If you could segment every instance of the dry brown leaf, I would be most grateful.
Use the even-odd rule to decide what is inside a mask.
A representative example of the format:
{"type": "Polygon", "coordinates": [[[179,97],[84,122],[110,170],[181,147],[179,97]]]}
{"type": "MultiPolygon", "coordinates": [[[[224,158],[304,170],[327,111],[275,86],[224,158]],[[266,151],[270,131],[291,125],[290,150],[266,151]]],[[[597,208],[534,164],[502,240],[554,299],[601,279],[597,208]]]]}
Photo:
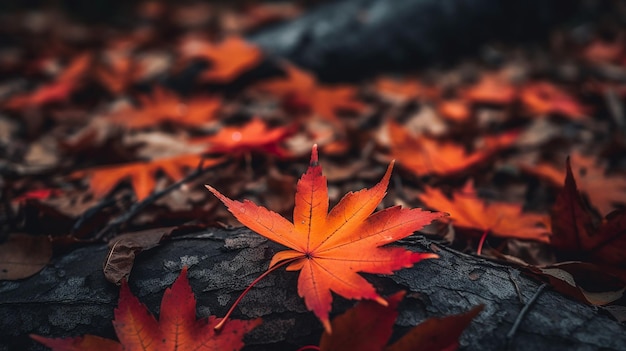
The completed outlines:
{"type": "Polygon", "coordinates": [[[24,234],[10,234],[6,241],[0,244],[0,280],[14,280],[26,278],[35,274],[47,265],[52,255],[52,247],[50,239],[46,236],[36,236],[24,234]]]}

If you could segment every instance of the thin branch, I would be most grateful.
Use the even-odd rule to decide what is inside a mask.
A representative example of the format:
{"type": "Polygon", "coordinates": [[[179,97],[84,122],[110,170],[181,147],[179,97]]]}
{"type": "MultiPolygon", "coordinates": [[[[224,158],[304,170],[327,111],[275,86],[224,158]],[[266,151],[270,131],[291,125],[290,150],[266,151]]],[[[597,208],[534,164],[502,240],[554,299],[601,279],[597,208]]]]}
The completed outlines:
{"type": "Polygon", "coordinates": [[[524,306],[518,315],[513,325],[510,330],[507,334],[506,337],[510,342],[514,336],[519,326],[530,308],[538,298],[543,290],[547,287],[546,282],[540,286],[535,293],[530,299],[524,306]]]}

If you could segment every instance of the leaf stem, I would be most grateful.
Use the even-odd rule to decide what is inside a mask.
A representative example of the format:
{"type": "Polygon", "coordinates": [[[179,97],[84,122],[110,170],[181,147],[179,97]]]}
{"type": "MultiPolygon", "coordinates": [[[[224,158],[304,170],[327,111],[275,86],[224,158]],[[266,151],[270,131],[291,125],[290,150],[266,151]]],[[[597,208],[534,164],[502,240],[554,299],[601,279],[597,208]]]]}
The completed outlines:
{"type": "Polygon", "coordinates": [[[477,251],[477,255],[480,256],[482,251],[483,246],[489,231],[489,229],[485,229],[485,230],[482,235],[478,245],[477,251]]]}
{"type": "Polygon", "coordinates": [[[298,259],[301,259],[301,257],[296,257],[281,262],[270,268],[258,277],[244,290],[231,307],[223,318],[214,328],[214,330],[219,331],[221,330],[230,316],[233,312],[235,308],[243,298],[251,289],[254,285],[271,273],[281,267],[298,259]]]}

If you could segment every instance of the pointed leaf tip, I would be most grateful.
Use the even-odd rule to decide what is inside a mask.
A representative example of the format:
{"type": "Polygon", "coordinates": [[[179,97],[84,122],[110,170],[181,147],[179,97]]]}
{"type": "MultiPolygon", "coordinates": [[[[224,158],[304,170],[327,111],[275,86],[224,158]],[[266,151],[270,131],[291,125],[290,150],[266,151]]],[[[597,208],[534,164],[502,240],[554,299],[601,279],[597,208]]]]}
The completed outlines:
{"type": "Polygon", "coordinates": [[[318,157],[318,145],[316,144],[314,144],[312,148],[311,158],[310,162],[310,166],[313,167],[318,166],[319,162],[318,157]]]}
{"type": "Polygon", "coordinates": [[[389,302],[383,298],[379,296],[377,297],[376,297],[375,301],[379,304],[386,307],[389,306],[389,302]]]}

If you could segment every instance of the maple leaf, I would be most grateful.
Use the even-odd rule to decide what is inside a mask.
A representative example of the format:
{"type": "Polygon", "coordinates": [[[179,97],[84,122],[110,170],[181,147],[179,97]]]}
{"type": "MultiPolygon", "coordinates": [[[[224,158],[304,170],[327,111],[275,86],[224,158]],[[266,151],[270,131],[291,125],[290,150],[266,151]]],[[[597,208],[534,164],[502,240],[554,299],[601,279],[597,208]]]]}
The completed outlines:
{"type": "Polygon", "coordinates": [[[257,47],[237,36],[231,36],[218,43],[212,43],[195,39],[188,39],[182,46],[182,56],[186,59],[198,58],[207,60],[211,62],[211,67],[200,76],[200,80],[213,82],[226,83],[232,81],[244,72],[257,65],[261,60],[263,56],[261,50],[257,47]]]}
{"type": "Polygon", "coordinates": [[[165,55],[161,57],[157,54],[149,54],[143,53],[137,56],[137,52],[140,46],[147,44],[150,34],[146,33],[137,32],[129,36],[114,37],[107,42],[105,47],[100,53],[100,59],[94,70],[94,78],[113,94],[117,96],[121,94],[131,85],[161,72],[169,62],[165,55]],[[145,36],[142,34],[149,34],[145,36]]]}
{"type": "Polygon", "coordinates": [[[90,177],[90,188],[93,194],[98,198],[107,195],[116,185],[125,180],[130,179],[133,188],[138,201],[142,201],[154,190],[155,184],[155,179],[157,172],[161,171],[174,181],[178,181],[184,177],[182,168],[187,168],[191,169],[196,168],[202,163],[203,167],[210,167],[222,162],[222,159],[211,159],[203,160],[202,155],[192,154],[188,154],[155,160],[135,162],[119,165],[97,167],[72,173],[70,177],[75,178],[90,177]]]}
{"type": "Polygon", "coordinates": [[[408,101],[423,97],[433,99],[440,95],[440,90],[436,87],[424,85],[415,79],[408,79],[402,80],[392,79],[385,77],[379,77],[375,82],[375,88],[377,92],[386,97],[408,101]]]}
{"type": "Polygon", "coordinates": [[[548,242],[550,233],[549,228],[549,219],[547,215],[532,213],[523,213],[522,206],[514,203],[495,202],[487,203],[479,198],[471,181],[466,183],[464,187],[460,192],[455,192],[450,199],[438,189],[426,186],[423,194],[417,197],[428,207],[439,210],[445,210],[450,213],[450,217],[455,227],[490,232],[496,236],[548,242]]]}
{"type": "Polygon", "coordinates": [[[624,253],[626,246],[626,210],[617,210],[611,213],[598,224],[594,215],[585,205],[578,191],[571,167],[569,159],[565,162],[567,168],[564,187],[558,196],[552,210],[552,221],[553,235],[551,239],[551,244],[560,250],[569,258],[578,258],[583,257],[589,261],[619,267],[626,268],[626,257],[624,253]]]}
{"type": "Polygon", "coordinates": [[[461,93],[464,98],[473,102],[494,104],[501,105],[507,105],[512,103],[517,97],[517,90],[512,84],[499,75],[495,74],[484,74],[478,82],[471,86],[464,89],[461,93]]]}
{"type": "Polygon", "coordinates": [[[12,199],[13,202],[24,202],[30,200],[45,200],[51,197],[60,195],[63,192],[59,189],[34,189],[36,190],[31,190],[24,193],[12,199]]]}
{"type": "Polygon", "coordinates": [[[221,105],[220,99],[212,97],[197,98],[184,102],[175,94],[157,86],[154,90],[152,96],[140,96],[141,107],[136,108],[130,107],[117,111],[108,117],[113,122],[127,127],[133,129],[152,127],[160,123],[167,122],[171,122],[189,126],[201,126],[214,119],[221,105]]]}
{"type": "Polygon", "coordinates": [[[405,168],[420,176],[428,174],[436,174],[443,175],[457,173],[484,161],[498,151],[512,145],[516,141],[517,133],[507,133],[494,137],[488,137],[484,139],[484,147],[478,149],[472,153],[468,153],[464,146],[448,141],[440,141],[426,136],[414,137],[402,126],[394,121],[388,124],[391,143],[391,154],[393,158],[397,159],[401,167],[405,168]]]}
{"type": "Polygon", "coordinates": [[[37,106],[37,107],[56,102],[60,102],[66,100],[79,86],[80,81],[92,63],[93,56],[89,53],[79,54],[72,60],[65,69],[53,82],[47,83],[40,86],[34,91],[30,93],[21,94],[13,97],[6,101],[5,106],[10,109],[20,109],[31,106],[37,106]]]}
{"type": "Polygon", "coordinates": [[[348,350],[371,351],[408,351],[412,350],[429,351],[454,350],[458,347],[458,340],[463,331],[483,308],[482,304],[465,313],[438,318],[431,318],[414,327],[407,333],[392,345],[386,346],[392,334],[394,322],[398,315],[397,307],[406,293],[401,291],[387,298],[389,305],[385,306],[369,301],[361,301],[354,307],[332,320],[333,334],[323,333],[320,342],[319,351],[337,351],[348,350]]]}
{"type": "Polygon", "coordinates": [[[194,143],[210,143],[207,152],[242,154],[254,151],[262,151],[282,157],[287,156],[288,152],[279,146],[279,143],[292,133],[292,128],[288,127],[284,127],[269,128],[267,124],[259,118],[254,118],[242,127],[224,127],[217,133],[210,136],[192,139],[194,143]]]}
{"type": "MultiPolygon", "coordinates": [[[[598,209],[598,212],[602,215],[606,215],[616,208],[615,204],[621,203],[626,205],[626,179],[623,175],[606,175],[606,167],[598,163],[596,159],[592,157],[588,157],[574,150],[570,156],[572,173],[577,184],[577,189],[585,193],[594,207],[598,209]]],[[[534,166],[529,166],[521,165],[524,170],[537,175],[549,181],[553,184],[559,186],[563,186],[563,181],[566,177],[566,171],[555,167],[547,163],[540,163],[534,166]]]]}
{"type": "Polygon", "coordinates": [[[385,351],[411,351],[415,350],[426,351],[450,351],[458,349],[459,345],[458,339],[474,318],[481,312],[484,307],[483,305],[479,305],[466,312],[461,314],[430,318],[413,328],[396,342],[383,350],[385,351]]]}
{"type": "Polygon", "coordinates": [[[318,83],[316,78],[310,73],[289,64],[283,64],[283,68],[287,74],[287,78],[279,78],[266,81],[261,83],[256,86],[257,89],[273,94],[288,102],[292,102],[296,101],[312,110],[313,113],[331,121],[338,121],[337,111],[342,110],[361,112],[365,109],[365,105],[355,99],[356,92],[356,88],[346,85],[323,86],[318,83]]]}
{"type": "Polygon", "coordinates": [[[289,250],[278,252],[272,259],[267,273],[286,264],[289,271],[301,270],[297,284],[299,295],[304,298],[306,306],[320,319],[326,330],[330,332],[329,314],[332,300],[331,290],[348,299],[373,299],[382,304],[387,304],[377,293],[374,287],[357,272],[390,274],[395,270],[408,267],[423,259],[438,257],[434,254],[413,252],[397,247],[391,248],[382,246],[406,237],[444,214],[416,209],[406,209],[396,206],[371,214],[385,195],[393,165],[393,161],[389,166],[382,180],[372,188],[346,194],[329,213],[328,189],[326,179],[318,162],[317,145],[313,145],[310,167],[297,183],[293,224],[278,214],[247,200],[240,202],[229,199],[210,186],[206,187],[226,205],[230,212],[245,226],[267,238],[290,248],[289,250]]]}
{"type": "Polygon", "coordinates": [[[161,302],[159,322],[132,293],[126,281],[122,282],[118,307],[114,312],[115,316],[113,325],[120,342],[91,335],[87,335],[83,337],[59,339],[42,337],[38,335],[31,334],[31,338],[51,348],[55,351],[118,351],[127,350],[131,351],[218,350],[239,350],[244,346],[242,336],[262,323],[260,318],[248,321],[236,320],[226,328],[219,333],[214,332],[214,326],[217,322],[216,316],[211,316],[207,319],[196,320],[196,301],[187,277],[187,270],[185,266],[171,288],[166,289],[161,302]]]}
{"type": "Polygon", "coordinates": [[[622,32],[614,41],[607,41],[596,38],[586,47],[582,53],[582,56],[587,60],[595,63],[618,62],[626,52],[626,48],[624,44],[624,36],[622,32]]]}
{"type": "Polygon", "coordinates": [[[528,109],[532,113],[538,115],[555,114],[564,116],[575,120],[579,120],[585,118],[588,109],[582,105],[571,95],[549,82],[537,82],[526,85],[522,88],[520,94],[520,100],[528,109]]]}
{"type": "Polygon", "coordinates": [[[465,100],[461,99],[447,99],[440,101],[437,105],[437,112],[443,117],[449,120],[455,121],[459,122],[466,121],[470,118],[471,114],[471,107],[469,103],[465,100]]]}

